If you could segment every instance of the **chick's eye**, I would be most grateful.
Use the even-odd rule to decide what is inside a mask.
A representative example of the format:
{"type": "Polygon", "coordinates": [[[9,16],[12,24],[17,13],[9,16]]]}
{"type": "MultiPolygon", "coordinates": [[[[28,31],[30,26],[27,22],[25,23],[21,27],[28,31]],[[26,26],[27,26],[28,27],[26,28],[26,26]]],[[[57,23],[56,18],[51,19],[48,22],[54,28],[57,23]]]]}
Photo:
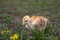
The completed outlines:
{"type": "Polygon", "coordinates": [[[24,21],[27,22],[27,21],[28,20],[24,21]]]}

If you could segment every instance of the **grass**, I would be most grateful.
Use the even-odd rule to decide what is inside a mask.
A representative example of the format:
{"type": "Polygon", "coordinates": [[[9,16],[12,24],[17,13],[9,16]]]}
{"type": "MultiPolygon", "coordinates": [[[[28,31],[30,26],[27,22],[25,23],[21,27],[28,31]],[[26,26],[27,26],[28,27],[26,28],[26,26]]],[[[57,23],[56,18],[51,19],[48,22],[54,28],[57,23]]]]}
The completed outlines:
{"type": "MultiPolygon", "coordinates": [[[[57,36],[57,33],[59,33],[60,32],[60,0],[0,0],[0,38],[1,40],[9,40],[11,36],[13,36],[14,34],[18,34],[19,35],[19,40],[58,40],[58,36],[57,36]],[[22,30],[23,29],[23,26],[21,25],[22,23],[21,23],[21,19],[24,15],[30,15],[31,17],[32,15],[42,15],[48,18],[52,21],[58,22],[56,23],[56,25],[55,25],[50,29],[50,27],[46,29],[46,30],[42,33],[42,32],[40,32],[39,30],[32,31],[28,32],[28,35],[25,29],[24,31],[22,30]],[[6,31],[4,32],[4,35],[1,34],[2,31],[6,31]],[[15,16],[16,18],[20,19],[17,21],[17,19],[15,19],[15,16]],[[6,30],[9,30],[9,32],[7,32],[6,30]],[[49,35],[49,34],[52,34],[53,36],[49,35]],[[31,38],[28,37],[33,36],[31,38]],[[30,33],[31,32],[31,34],[30,33]],[[7,35],[9,35],[7,36],[7,35]],[[20,21],[19,20],[20,20],[20,21]],[[56,36],[56,37],[55,37],[56,36]]],[[[60,34],[58,34],[59,36],[60,34]]]]}
{"type": "Polygon", "coordinates": [[[36,30],[32,31],[32,36],[33,38],[31,39],[38,40],[58,40],[58,38],[56,37],[51,37],[53,36],[49,37],[50,29],[52,28],[48,27],[44,30],[46,31],[41,32],[40,30],[36,30]]]}
{"type": "MultiPolygon", "coordinates": [[[[27,34],[25,35],[25,33],[27,33],[27,32],[25,32],[25,29],[23,29],[23,26],[18,23],[17,26],[19,28],[17,30],[11,30],[11,29],[9,29],[9,25],[7,25],[8,23],[7,23],[9,21],[9,23],[12,22],[10,20],[12,20],[12,18],[10,16],[7,15],[1,15],[0,17],[1,17],[1,19],[3,19],[2,21],[7,22],[5,24],[3,23],[3,25],[0,25],[0,27],[1,29],[0,30],[2,32],[5,31],[3,34],[2,33],[0,33],[0,37],[2,40],[5,40],[6,39],[7,40],[7,39],[9,40],[11,36],[13,36],[14,34],[18,34],[19,35],[19,39],[18,40],[24,40],[25,39],[25,40],[58,40],[58,37],[49,37],[49,34],[51,29],[48,25],[47,28],[45,29],[45,31],[42,32],[40,32],[40,30],[37,29],[37,30],[32,30],[28,32],[31,32],[31,36],[30,33],[28,33],[30,35],[30,37],[24,37],[24,36],[28,36],[27,34]],[[6,31],[9,30],[9,32],[6,31]],[[9,20],[8,19],[9,19],[9,20]],[[13,32],[14,31],[14,32],[13,32]],[[25,38],[26,38],[26,39],[25,38]]],[[[15,27],[11,27],[15,29],[15,27]]]]}

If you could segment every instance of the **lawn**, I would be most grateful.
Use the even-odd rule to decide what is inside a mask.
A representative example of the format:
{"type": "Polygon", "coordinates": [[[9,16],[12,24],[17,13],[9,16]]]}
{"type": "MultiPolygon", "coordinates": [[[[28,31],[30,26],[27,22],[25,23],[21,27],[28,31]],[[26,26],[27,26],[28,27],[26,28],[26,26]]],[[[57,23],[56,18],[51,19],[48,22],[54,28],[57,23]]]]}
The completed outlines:
{"type": "Polygon", "coordinates": [[[59,34],[60,36],[60,0],[0,0],[0,39],[3,40],[13,40],[11,39],[16,40],[59,40],[60,38],[59,34]],[[41,15],[46,17],[52,22],[52,26],[50,30],[50,26],[47,26],[47,31],[46,29],[44,33],[43,31],[43,33],[38,30],[33,31],[29,31],[25,30],[22,24],[22,17],[25,15],[29,15],[30,16],[37,15],[41,15]]]}

